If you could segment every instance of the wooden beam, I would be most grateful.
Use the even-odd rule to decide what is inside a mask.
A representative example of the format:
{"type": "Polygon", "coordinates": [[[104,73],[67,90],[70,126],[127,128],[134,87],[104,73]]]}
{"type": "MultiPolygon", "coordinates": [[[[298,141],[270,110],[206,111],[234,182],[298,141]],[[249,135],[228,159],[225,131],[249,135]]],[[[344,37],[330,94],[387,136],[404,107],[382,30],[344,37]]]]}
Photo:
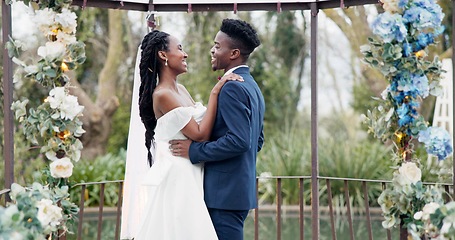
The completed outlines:
{"type": "MultiPolygon", "coordinates": [[[[175,4],[154,4],[154,11],[159,12],[196,12],[219,11],[234,11],[234,4],[221,3],[219,4],[199,4],[177,3],[175,4]]],[[[277,11],[279,6],[282,11],[301,10],[309,10],[311,2],[300,3],[298,2],[293,2],[280,3],[240,3],[236,4],[237,11],[277,11]]],[[[142,11],[147,12],[149,9],[149,3],[139,3],[123,1],[90,0],[73,0],[73,5],[89,7],[105,8],[129,10],[142,11]]],[[[337,8],[341,6],[347,7],[370,4],[377,4],[379,0],[329,0],[327,1],[316,1],[319,9],[337,8]]]]}

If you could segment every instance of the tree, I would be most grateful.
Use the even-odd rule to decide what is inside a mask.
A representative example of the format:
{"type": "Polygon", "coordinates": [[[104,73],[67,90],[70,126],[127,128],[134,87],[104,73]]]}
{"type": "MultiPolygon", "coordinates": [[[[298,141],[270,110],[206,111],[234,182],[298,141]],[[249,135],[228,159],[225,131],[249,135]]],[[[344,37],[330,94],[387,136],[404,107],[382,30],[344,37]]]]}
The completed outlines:
{"type": "Polygon", "coordinates": [[[352,59],[351,60],[353,68],[351,71],[354,79],[354,100],[352,104],[355,110],[362,112],[366,112],[366,109],[370,109],[377,104],[370,97],[372,96],[378,97],[385,88],[387,84],[380,72],[367,66],[359,61],[363,56],[360,51],[360,46],[366,44],[368,39],[372,34],[368,24],[368,14],[367,9],[363,6],[358,6],[346,9],[332,9],[324,10],[324,14],[336,24],[346,36],[349,40],[352,59]],[[360,74],[357,74],[356,67],[360,65],[360,74]]]}
{"type": "Polygon", "coordinates": [[[210,50],[213,45],[214,38],[220,27],[222,19],[227,16],[226,14],[213,12],[202,12],[198,13],[193,13],[189,15],[184,15],[188,27],[184,39],[182,39],[184,49],[188,55],[188,74],[186,74],[179,76],[179,82],[185,85],[195,100],[206,103],[209,97],[210,91],[216,82],[219,75],[220,77],[223,73],[219,71],[217,72],[212,71],[210,61],[210,50]]]}
{"type": "MultiPolygon", "coordinates": [[[[82,154],[84,158],[92,159],[106,152],[107,143],[112,129],[112,119],[116,111],[120,104],[117,94],[123,78],[127,77],[121,73],[123,63],[124,64],[129,62],[124,60],[132,57],[126,54],[130,52],[136,53],[135,48],[133,52],[124,45],[130,46],[124,42],[132,39],[125,38],[127,26],[126,16],[126,12],[119,10],[107,10],[107,15],[103,14],[103,10],[96,10],[91,13],[87,13],[87,18],[92,25],[86,29],[80,34],[87,34],[87,39],[91,38],[87,45],[88,59],[93,59],[92,64],[80,70],[77,75],[73,73],[71,79],[71,83],[76,87],[72,89],[72,94],[77,96],[81,105],[85,106],[84,115],[81,119],[86,132],[81,139],[84,145],[82,154]],[[106,50],[106,57],[100,61],[102,54],[96,49],[106,43],[107,47],[100,50],[106,50]],[[98,65],[96,64],[102,64],[97,79],[93,79],[98,65]],[[103,30],[103,15],[107,21],[107,28],[103,30]],[[99,37],[92,38],[92,33],[100,34],[99,37]],[[99,15],[101,16],[100,21],[93,20],[99,15]],[[104,31],[108,37],[104,44],[104,35],[104,31]],[[90,91],[94,88],[96,89],[96,93],[90,91]],[[90,28],[95,31],[90,34],[90,28]]],[[[131,60],[129,68],[133,69],[131,60]]]]}
{"type": "Polygon", "coordinates": [[[304,67],[305,61],[308,56],[308,49],[305,35],[306,27],[306,22],[302,11],[286,11],[288,12],[276,13],[269,12],[266,16],[266,20],[265,31],[260,34],[262,46],[258,48],[251,58],[252,73],[262,90],[265,98],[266,106],[266,113],[265,117],[266,123],[275,126],[281,126],[284,121],[290,121],[296,117],[298,111],[297,107],[300,99],[300,93],[302,89],[302,79],[304,72],[304,67]],[[299,24],[299,16],[303,23],[299,24]]]}

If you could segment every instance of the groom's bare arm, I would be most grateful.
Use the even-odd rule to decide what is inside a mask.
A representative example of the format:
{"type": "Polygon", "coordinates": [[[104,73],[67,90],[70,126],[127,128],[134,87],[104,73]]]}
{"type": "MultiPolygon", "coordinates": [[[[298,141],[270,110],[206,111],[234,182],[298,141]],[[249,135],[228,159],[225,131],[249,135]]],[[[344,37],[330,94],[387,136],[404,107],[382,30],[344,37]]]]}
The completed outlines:
{"type": "Polygon", "coordinates": [[[182,157],[190,159],[189,158],[189,148],[192,142],[192,140],[172,140],[168,142],[172,145],[170,145],[170,150],[173,155],[182,157]]]}

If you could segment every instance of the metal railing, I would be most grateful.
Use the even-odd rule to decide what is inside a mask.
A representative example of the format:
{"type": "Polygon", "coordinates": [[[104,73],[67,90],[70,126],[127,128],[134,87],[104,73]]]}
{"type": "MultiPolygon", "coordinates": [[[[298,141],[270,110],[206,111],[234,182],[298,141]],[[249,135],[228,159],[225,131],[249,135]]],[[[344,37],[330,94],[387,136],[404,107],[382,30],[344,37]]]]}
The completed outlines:
{"type": "MultiPolygon", "coordinates": [[[[373,240],[374,232],[372,225],[372,211],[377,216],[382,213],[377,203],[377,198],[382,190],[386,188],[392,181],[379,180],[359,179],[328,177],[318,177],[320,201],[319,211],[323,212],[329,217],[330,233],[326,233],[328,239],[334,240],[338,239],[337,233],[336,218],[341,217],[347,219],[349,237],[341,238],[352,240],[356,239],[354,218],[365,223],[367,237],[361,238],[373,240]],[[344,202],[334,203],[335,194],[337,199],[344,198],[344,202]]],[[[276,240],[283,240],[283,219],[289,211],[297,215],[299,228],[298,235],[292,239],[311,239],[311,236],[305,235],[305,216],[311,215],[311,176],[273,176],[271,177],[257,177],[257,184],[258,208],[251,211],[251,216],[254,220],[254,240],[262,239],[259,223],[265,212],[271,212],[275,215],[276,240]],[[291,191],[298,195],[284,204],[283,193],[287,193],[287,200],[291,191]],[[286,188],[285,183],[291,186],[286,188]],[[264,190],[266,186],[270,190],[264,190]]],[[[73,186],[71,190],[80,193],[79,206],[80,210],[76,234],[78,240],[83,239],[83,226],[86,214],[96,214],[97,229],[96,234],[96,240],[107,239],[102,237],[103,219],[107,211],[115,214],[115,228],[114,239],[119,239],[122,209],[123,180],[99,182],[80,183],[73,186]],[[99,192],[98,207],[86,207],[87,190],[95,186],[99,186],[99,192]],[[116,206],[105,207],[105,193],[106,185],[116,185],[116,206]]],[[[446,200],[450,201],[453,194],[453,184],[437,184],[446,190],[446,200]]],[[[392,240],[392,233],[389,229],[380,239],[392,240]]],[[[9,192],[7,189],[0,191],[0,197],[9,192]]],[[[423,183],[427,185],[434,185],[437,183],[423,183]]]]}

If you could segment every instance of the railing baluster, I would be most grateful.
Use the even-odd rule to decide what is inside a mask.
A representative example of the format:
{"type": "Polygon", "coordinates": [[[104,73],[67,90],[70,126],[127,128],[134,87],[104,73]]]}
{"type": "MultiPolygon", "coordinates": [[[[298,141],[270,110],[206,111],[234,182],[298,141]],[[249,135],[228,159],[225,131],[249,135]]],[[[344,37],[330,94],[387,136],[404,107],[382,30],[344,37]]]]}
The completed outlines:
{"type": "Polygon", "coordinates": [[[281,240],[281,211],[282,197],[281,188],[282,182],[282,178],[277,178],[277,185],[276,189],[277,199],[277,211],[276,215],[277,225],[277,240],[281,240]]]}
{"type": "Polygon", "coordinates": [[[332,196],[330,179],[326,179],[326,183],[328,196],[328,201],[330,218],[331,228],[332,239],[335,240],[337,239],[336,234],[335,226],[334,221],[333,205],[332,200],[332,196]]]}
{"type": "Polygon", "coordinates": [[[372,230],[371,223],[370,213],[369,202],[368,191],[367,186],[365,181],[362,181],[362,185],[364,194],[365,211],[367,212],[365,212],[367,223],[367,228],[369,236],[369,240],[373,240],[372,230]]]}
{"type": "Polygon", "coordinates": [[[350,234],[351,239],[353,240],[355,239],[354,236],[353,227],[351,211],[350,202],[349,192],[349,188],[348,181],[346,180],[344,180],[345,191],[345,195],[347,207],[347,213],[349,226],[350,234]]]}
{"type": "Polygon", "coordinates": [[[105,183],[101,183],[100,192],[100,203],[98,217],[98,232],[97,239],[100,240],[101,240],[102,224],[103,215],[104,199],[104,195],[105,183]]]}
{"type": "Polygon", "coordinates": [[[299,210],[300,208],[299,216],[299,220],[300,224],[299,228],[300,234],[300,239],[303,240],[304,240],[304,203],[305,203],[303,194],[304,192],[304,183],[303,178],[299,178],[299,210]]]}
{"type": "Polygon", "coordinates": [[[120,182],[119,185],[119,189],[117,205],[116,223],[115,234],[115,240],[119,239],[120,237],[120,229],[121,219],[122,209],[123,191],[123,182],[120,182]]]}
{"type": "Polygon", "coordinates": [[[84,211],[85,194],[86,188],[86,184],[82,185],[81,194],[81,198],[79,208],[79,212],[78,227],[77,236],[77,240],[82,240],[82,227],[84,211]]]}
{"type": "Polygon", "coordinates": [[[257,206],[258,206],[254,211],[254,238],[255,240],[259,240],[259,205],[259,185],[259,181],[257,177],[256,179],[256,194],[257,206]]]}
{"type": "MultiPolygon", "coordinates": [[[[391,230],[389,229],[386,230],[387,234],[387,239],[390,240],[391,240],[391,230]]],[[[386,183],[384,182],[381,183],[382,188],[383,192],[387,187],[386,186],[386,183]]]]}

